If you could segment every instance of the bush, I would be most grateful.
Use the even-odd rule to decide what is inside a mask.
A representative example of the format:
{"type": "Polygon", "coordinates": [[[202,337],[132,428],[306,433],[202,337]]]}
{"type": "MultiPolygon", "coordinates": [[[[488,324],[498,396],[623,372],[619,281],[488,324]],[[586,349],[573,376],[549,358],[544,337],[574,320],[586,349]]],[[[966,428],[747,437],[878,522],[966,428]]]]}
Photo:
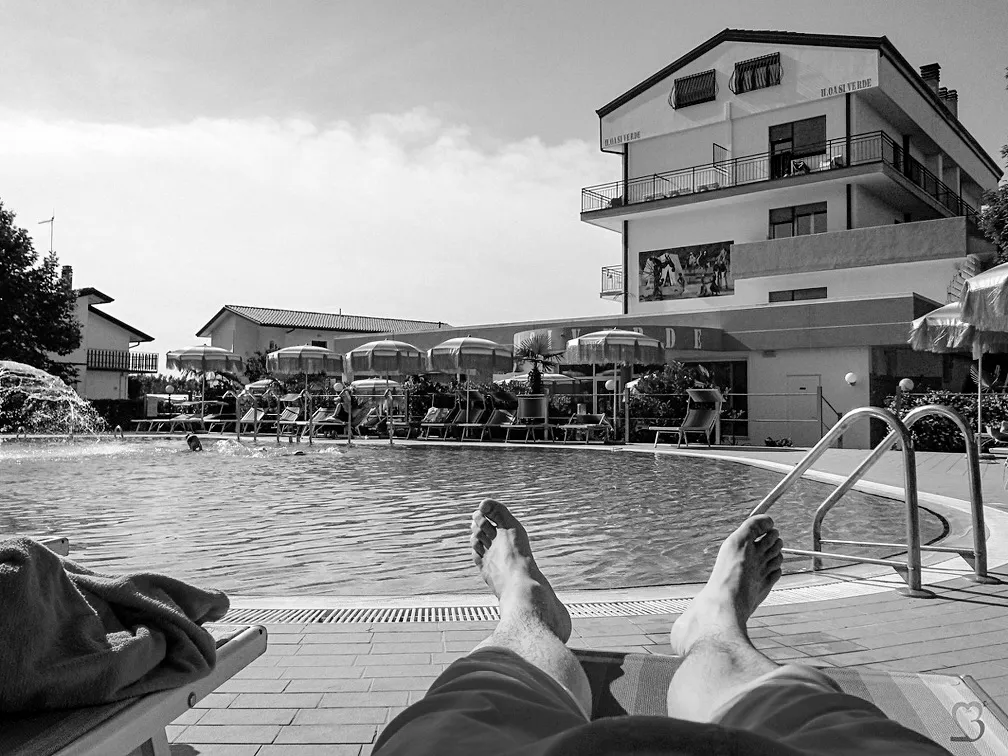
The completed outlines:
{"type": "MultiPolygon", "coordinates": [[[[965,445],[959,429],[949,419],[938,417],[929,417],[916,422],[910,430],[915,450],[920,451],[965,452],[965,445]]],[[[898,415],[902,420],[912,408],[929,404],[945,405],[954,409],[962,415],[971,432],[975,432],[977,417],[977,395],[938,390],[933,390],[920,394],[913,394],[905,397],[898,415]]],[[[1008,393],[989,393],[982,396],[983,426],[998,425],[1008,418],[1008,393]]],[[[887,396],[884,407],[895,412],[896,396],[887,396]]]]}
{"type": "Polygon", "coordinates": [[[114,429],[118,425],[124,430],[129,430],[133,427],[131,421],[143,418],[143,401],[128,399],[97,399],[89,401],[97,413],[101,417],[107,422],[110,429],[114,429]]]}

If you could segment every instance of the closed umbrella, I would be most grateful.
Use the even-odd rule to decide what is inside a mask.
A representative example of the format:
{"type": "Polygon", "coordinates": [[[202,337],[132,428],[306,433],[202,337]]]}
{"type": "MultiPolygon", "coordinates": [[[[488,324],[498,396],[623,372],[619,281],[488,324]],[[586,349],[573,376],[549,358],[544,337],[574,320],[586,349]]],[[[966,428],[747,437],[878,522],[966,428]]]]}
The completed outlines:
{"type": "MultiPolygon", "coordinates": [[[[577,380],[569,375],[562,373],[542,372],[541,377],[542,383],[548,385],[563,385],[572,384],[577,380]]],[[[494,383],[501,383],[513,381],[519,383],[529,383],[529,372],[511,372],[504,375],[494,383]]]]}
{"type": "MultiPolygon", "coordinates": [[[[428,353],[428,362],[432,371],[490,379],[494,373],[509,370],[513,367],[513,348],[482,338],[467,336],[450,339],[435,346],[428,353]]],[[[469,387],[467,381],[466,390],[466,422],[469,422],[469,387]]]]}
{"type": "MultiPolygon", "coordinates": [[[[613,364],[614,371],[619,364],[635,365],[663,364],[665,360],[665,348],[659,340],[633,331],[613,329],[590,333],[568,341],[564,356],[564,362],[571,365],[583,364],[602,365],[613,364]]],[[[613,396],[613,419],[615,428],[617,396],[616,383],[614,379],[613,396]]],[[[625,431],[628,437],[629,428],[625,431]]]]}
{"type": "Polygon", "coordinates": [[[943,306],[912,321],[909,342],[914,350],[937,353],[958,352],[970,352],[978,362],[977,371],[977,425],[978,443],[982,430],[982,358],[984,353],[996,353],[1008,351],[1008,323],[1002,329],[983,329],[965,320],[963,303],[955,302],[943,306]]]}
{"type": "Polygon", "coordinates": [[[166,356],[167,369],[189,370],[200,373],[202,382],[201,407],[201,419],[205,413],[205,403],[202,399],[205,395],[206,381],[206,373],[210,371],[219,372],[233,372],[243,370],[243,361],[242,357],[222,348],[205,345],[196,345],[177,350],[169,351],[166,356]]]}

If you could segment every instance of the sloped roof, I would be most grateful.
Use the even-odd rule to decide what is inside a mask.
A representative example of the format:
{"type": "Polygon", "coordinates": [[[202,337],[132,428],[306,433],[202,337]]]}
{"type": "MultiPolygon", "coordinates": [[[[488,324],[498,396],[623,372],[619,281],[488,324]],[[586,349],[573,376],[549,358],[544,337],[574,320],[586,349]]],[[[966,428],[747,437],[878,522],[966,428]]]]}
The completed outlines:
{"type": "Polygon", "coordinates": [[[596,111],[600,119],[664,80],[688,64],[725,42],[742,42],[864,49],[876,49],[893,63],[895,67],[904,77],[933,107],[937,112],[970,147],[999,180],[1003,175],[1001,168],[972,135],[941,101],[937,94],[928,86],[886,36],[877,37],[833,34],[818,34],[771,30],[747,30],[726,28],[596,111]]]}
{"type": "Polygon", "coordinates": [[[364,333],[404,333],[420,331],[443,327],[449,325],[442,322],[411,320],[344,314],[325,313],[235,305],[225,305],[196,335],[200,337],[207,336],[207,332],[220,317],[229,312],[266,327],[300,328],[316,330],[327,330],[364,333]]]}
{"type": "Polygon", "coordinates": [[[137,338],[130,341],[149,342],[155,338],[135,328],[118,319],[99,309],[92,304],[88,306],[88,310],[92,313],[99,316],[107,321],[124,329],[137,338]]]}

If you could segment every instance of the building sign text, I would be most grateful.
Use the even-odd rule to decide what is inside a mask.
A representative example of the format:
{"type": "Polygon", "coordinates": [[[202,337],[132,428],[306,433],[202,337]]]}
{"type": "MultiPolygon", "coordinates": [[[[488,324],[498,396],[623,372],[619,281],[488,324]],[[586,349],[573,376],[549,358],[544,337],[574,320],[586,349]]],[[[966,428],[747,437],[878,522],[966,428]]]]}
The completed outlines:
{"type": "Polygon", "coordinates": [[[641,132],[638,130],[612,137],[608,137],[603,140],[603,147],[607,147],[622,144],[639,139],[640,139],[641,132]]]}
{"type": "Polygon", "coordinates": [[[873,87],[873,79],[869,77],[862,79],[854,80],[836,85],[821,88],[821,98],[829,97],[841,94],[845,94],[873,87]]]}

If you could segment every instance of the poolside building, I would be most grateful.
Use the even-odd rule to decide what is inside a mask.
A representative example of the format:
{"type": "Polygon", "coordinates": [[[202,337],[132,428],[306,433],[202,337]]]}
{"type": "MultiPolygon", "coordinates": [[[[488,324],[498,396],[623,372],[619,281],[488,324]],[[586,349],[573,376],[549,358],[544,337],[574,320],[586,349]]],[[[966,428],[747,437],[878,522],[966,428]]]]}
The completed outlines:
{"type": "MultiPolygon", "coordinates": [[[[560,328],[569,337],[597,327],[635,328],[665,341],[670,358],[707,364],[745,400],[748,439],[790,437],[796,445],[810,445],[844,410],[881,401],[903,376],[921,387],[960,389],[968,378],[968,358],[914,353],[906,346],[910,321],[957,295],[962,281],[991,263],[995,250],[975,224],[982,193],[995,187],[1004,173],[958,118],[958,92],[941,87],[938,63],[915,70],[887,38],[726,29],[598,109],[600,150],[620,157],[614,182],[581,189],[581,220],[620,235],[622,258],[602,270],[601,296],[620,305],[618,315],[551,322],[470,326],[455,333],[412,334],[418,346],[467,332],[507,341],[509,334],[536,326],[560,328]]],[[[869,429],[862,425],[846,435],[847,446],[868,446],[869,429]]],[[[354,339],[341,339],[337,348],[352,346],[354,339]]]]}
{"type": "Polygon", "coordinates": [[[364,336],[367,341],[375,334],[399,334],[435,330],[449,325],[441,322],[399,319],[334,313],[327,313],[225,304],[197,333],[198,337],[211,339],[211,346],[226,348],[247,358],[257,351],[267,352],[290,346],[308,344],[331,349],[335,339],[344,336],[364,336]]]}
{"type": "MultiPolygon", "coordinates": [[[[158,354],[137,351],[139,344],[153,341],[153,337],[105,312],[98,306],[112,303],[115,299],[92,287],[76,289],[75,316],[80,325],[82,337],[80,347],[67,355],[49,355],[54,361],[73,364],[78,371],[74,387],[79,395],[90,400],[105,399],[126,399],[128,395],[128,375],[143,373],[156,373],[158,369],[158,354]]],[[[63,266],[62,275],[68,286],[72,285],[72,267],[63,266]]]]}

